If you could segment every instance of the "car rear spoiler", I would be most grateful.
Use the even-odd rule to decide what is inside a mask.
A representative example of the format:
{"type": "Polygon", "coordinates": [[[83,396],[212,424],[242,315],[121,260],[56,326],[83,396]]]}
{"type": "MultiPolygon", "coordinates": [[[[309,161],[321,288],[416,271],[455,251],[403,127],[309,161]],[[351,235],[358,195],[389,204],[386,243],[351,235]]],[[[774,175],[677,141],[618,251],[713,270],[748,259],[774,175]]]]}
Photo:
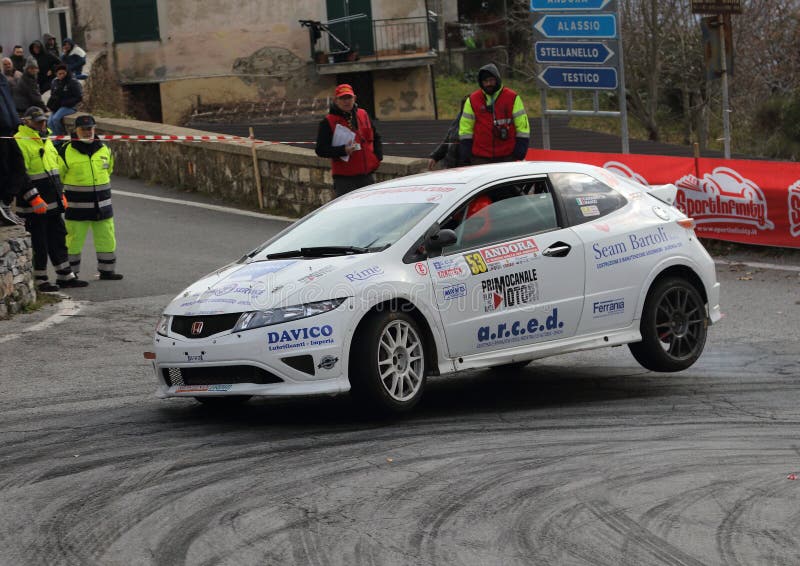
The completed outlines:
{"type": "Polygon", "coordinates": [[[678,189],[674,184],[666,184],[662,185],[654,185],[646,192],[665,203],[671,206],[674,206],[678,189]]]}

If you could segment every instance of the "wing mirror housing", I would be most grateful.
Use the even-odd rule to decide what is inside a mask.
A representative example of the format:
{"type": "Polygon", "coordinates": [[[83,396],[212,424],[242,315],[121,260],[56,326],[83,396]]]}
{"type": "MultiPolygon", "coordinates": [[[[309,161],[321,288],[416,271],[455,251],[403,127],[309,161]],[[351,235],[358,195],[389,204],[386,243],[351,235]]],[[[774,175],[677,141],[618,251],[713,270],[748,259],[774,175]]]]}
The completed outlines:
{"type": "Polygon", "coordinates": [[[455,232],[450,229],[442,229],[435,232],[428,234],[425,239],[425,246],[431,256],[434,254],[439,255],[443,248],[455,244],[458,238],[455,232]]]}

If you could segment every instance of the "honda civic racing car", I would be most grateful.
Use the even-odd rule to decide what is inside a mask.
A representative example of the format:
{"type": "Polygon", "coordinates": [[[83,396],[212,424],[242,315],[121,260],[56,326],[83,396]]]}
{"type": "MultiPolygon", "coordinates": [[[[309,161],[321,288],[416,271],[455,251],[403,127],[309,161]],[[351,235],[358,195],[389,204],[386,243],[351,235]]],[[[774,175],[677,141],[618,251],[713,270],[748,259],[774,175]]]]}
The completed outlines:
{"type": "Polygon", "coordinates": [[[412,409],[424,393],[427,378],[473,368],[520,367],[535,359],[568,352],[627,344],[635,359],[645,368],[660,372],[682,371],[693,364],[703,352],[708,326],[720,320],[719,289],[713,262],[694,232],[694,222],[673,206],[677,190],[673,185],[647,187],[592,165],[554,162],[519,162],[454,169],[400,178],[351,192],[312,212],[240,259],[190,285],[166,307],[154,333],[154,351],[145,354],[152,362],[159,397],[193,397],[204,403],[238,403],[253,396],[278,397],[350,393],[376,410],[398,413],[412,409]]]}

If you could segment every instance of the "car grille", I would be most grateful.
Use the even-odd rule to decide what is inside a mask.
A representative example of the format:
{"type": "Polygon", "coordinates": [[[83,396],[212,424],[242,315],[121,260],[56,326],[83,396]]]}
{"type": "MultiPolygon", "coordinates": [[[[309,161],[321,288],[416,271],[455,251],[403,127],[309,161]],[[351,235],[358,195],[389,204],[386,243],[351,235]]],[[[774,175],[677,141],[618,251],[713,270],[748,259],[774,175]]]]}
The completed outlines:
{"type": "Polygon", "coordinates": [[[240,317],[242,313],[234,313],[230,314],[199,316],[172,316],[171,331],[189,339],[204,338],[233,328],[240,317]],[[199,325],[200,331],[193,334],[192,328],[196,330],[199,325]]]}
{"type": "Polygon", "coordinates": [[[162,374],[168,386],[229,384],[246,383],[262,384],[281,383],[282,379],[263,369],[254,366],[242,365],[217,366],[182,368],[162,368],[162,374]]]}

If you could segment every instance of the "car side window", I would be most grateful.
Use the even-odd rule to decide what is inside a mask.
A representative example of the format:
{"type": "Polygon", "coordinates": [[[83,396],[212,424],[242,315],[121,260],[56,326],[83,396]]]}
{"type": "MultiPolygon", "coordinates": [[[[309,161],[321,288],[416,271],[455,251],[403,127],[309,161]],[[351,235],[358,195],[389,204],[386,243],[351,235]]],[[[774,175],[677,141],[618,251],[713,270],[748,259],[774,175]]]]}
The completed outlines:
{"type": "Polygon", "coordinates": [[[537,179],[500,185],[484,191],[473,197],[441,223],[441,227],[454,230],[458,238],[455,244],[444,249],[444,254],[454,253],[458,251],[482,246],[488,244],[510,240],[559,227],[551,191],[545,179],[537,179]]]}
{"type": "Polygon", "coordinates": [[[552,184],[564,204],[568,225],[572,226],[591,221],[615,211],[627,204],[625,197],[612,188],[591,176],[581,173],[550,173],[549,177],[552,184]]]}

